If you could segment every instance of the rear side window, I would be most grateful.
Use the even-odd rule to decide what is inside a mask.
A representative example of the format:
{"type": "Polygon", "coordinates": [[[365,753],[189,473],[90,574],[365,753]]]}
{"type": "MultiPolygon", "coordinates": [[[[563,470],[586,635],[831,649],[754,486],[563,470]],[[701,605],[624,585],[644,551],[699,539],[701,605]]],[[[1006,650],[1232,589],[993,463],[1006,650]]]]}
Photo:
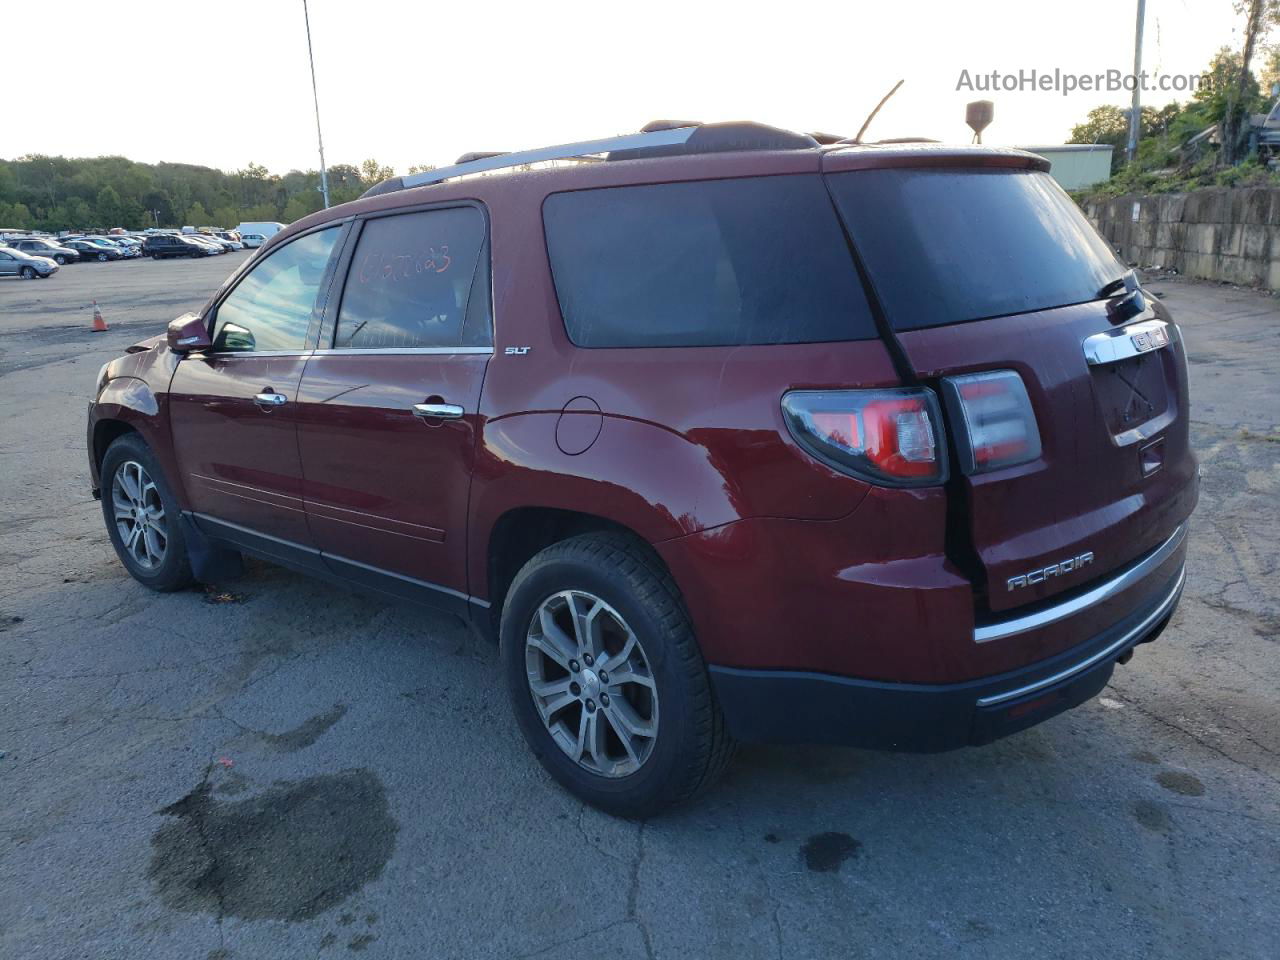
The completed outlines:
{"type": "Polygon", "coordinates": [[[545,200],[543,216],[555,284],[569,339],[579,347],[661,347],[797,343],[870,339],[877,334],[834,209],[818,174],[619,187],[555,194],[545,200]]]}
{"type": "Polygon", "coordinates": [[[364,224],[352,259],[338,317],[335,347],[352,349],[421,348],[448,348],[491,345],[485,217],[478,208],[467,206],[373,218],[364,224]]]}
{"type": "Polygon", "coordinates": [[[903,331],[1096,300],[1098,290],[1127,271],[1073,202],[1047,173],[1034,171],[881,169],[834,174],[829,177],[836,200],[892,326],[903,331]]]}

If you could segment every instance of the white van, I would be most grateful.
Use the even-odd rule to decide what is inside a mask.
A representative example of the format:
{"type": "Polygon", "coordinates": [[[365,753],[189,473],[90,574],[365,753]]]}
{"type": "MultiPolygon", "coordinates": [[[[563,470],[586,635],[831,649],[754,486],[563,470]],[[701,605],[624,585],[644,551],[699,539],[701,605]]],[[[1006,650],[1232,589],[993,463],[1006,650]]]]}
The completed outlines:
{"type": "Polygon", "coordinates": [[[267,239],[284,229],[286,225],[279,222],[258,221],[260,222],[242,222],[234,230],[243,237],[249,234],[255,234],[267,239]]]}

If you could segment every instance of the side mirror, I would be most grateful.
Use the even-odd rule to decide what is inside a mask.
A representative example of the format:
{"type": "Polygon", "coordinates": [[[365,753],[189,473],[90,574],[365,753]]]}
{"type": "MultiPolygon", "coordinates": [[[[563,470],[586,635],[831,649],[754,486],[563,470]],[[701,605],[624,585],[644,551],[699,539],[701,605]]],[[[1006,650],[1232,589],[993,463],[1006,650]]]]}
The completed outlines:
{"type": "Polygon", "coordinates": [[[167,328],[167,345],[172,352],[180,354],[207,349],[212,345],[203,319],[197,314],[188,313],[171,321],[167,328]]]}

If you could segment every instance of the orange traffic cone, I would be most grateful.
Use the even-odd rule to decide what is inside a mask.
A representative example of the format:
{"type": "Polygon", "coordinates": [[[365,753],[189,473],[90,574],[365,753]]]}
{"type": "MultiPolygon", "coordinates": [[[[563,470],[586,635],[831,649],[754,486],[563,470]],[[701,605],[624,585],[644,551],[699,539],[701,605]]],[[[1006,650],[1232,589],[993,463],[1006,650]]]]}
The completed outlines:
{"type": "Polygon", "coordinates": [[[103,317],[96,300],[93,300],[93,313],[92,332],[105,332],[109,329],[103,317]]]}

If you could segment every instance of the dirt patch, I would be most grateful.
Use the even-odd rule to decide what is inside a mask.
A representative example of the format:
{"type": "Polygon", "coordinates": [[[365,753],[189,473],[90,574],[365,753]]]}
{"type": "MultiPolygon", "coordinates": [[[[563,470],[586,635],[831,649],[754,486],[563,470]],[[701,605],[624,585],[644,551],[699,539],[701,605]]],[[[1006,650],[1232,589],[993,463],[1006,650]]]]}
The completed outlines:
{"type": "Polygon", "coordinates": [[[154,851],[148,875],[165,904],[174,909],[250,919],[305,920],[332,908],[380,874],[393,852],[398,826],[389,813],[385,791],[378,777],[365,769],[283,783],[257,796],[234,802],[215,802],[208,780],[182,799],[159,812],[174,819],[161,827],[151,839],[154,851]]]}

